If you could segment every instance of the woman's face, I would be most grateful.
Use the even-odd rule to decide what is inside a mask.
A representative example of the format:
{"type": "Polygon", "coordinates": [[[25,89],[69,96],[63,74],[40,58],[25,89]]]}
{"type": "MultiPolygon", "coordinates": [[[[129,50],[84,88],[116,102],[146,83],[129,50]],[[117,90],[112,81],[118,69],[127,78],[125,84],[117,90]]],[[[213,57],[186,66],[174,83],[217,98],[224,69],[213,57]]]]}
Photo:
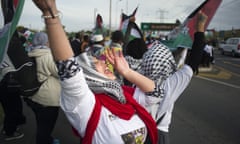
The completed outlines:
{"type": "Polygon", "coordinates": [[[112,71],[110,70],[105,61],[106,60],[99,60],[95,58],[93,58],[93,61],[97,71],[107,77],[112,80],[115,80],[116,78],[112,71]]]}

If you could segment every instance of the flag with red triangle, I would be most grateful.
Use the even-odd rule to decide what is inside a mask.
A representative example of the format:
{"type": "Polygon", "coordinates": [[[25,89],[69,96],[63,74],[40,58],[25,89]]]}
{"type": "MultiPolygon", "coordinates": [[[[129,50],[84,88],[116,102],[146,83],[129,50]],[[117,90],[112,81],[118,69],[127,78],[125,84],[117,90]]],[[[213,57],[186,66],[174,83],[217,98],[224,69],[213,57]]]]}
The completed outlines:
{"type": "Polygon", "coordinates": [[[104,26],[103,23],[103,19],[101,15],[99,14],[97,14],[95,25],[94,29],[93,30],[93,34],[101,34],[105,37],[107,34],[107,30],[104,26]]]}
{"type": "Polygon", "coordinates": [[[168,38],[167,40],[162,41],[164,44],[168,46],[171,50],[175,50],[178,47],[191,48],[195,31],[195,28],[197,20],[197,13],[199,13],[201,11],[208,16],[207,23],[206,21],[205,27],[205,31],[208,26],[216,12],[220,5],[222,1],[223,0],[205,0],[204,2],[189,15],[181,25],[177,27],[169,33],[168,38]]]}

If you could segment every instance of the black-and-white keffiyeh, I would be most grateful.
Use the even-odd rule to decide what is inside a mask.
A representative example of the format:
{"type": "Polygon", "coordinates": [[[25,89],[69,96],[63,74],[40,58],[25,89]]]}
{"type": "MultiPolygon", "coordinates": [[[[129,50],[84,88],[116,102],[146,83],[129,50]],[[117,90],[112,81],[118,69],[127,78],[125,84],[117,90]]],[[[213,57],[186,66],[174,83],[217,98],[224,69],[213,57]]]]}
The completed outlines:
{"type": "Polygon", "coordinates": [[[107,94],[118,101],[122,103],[126,103],[126,100],[124,95],[120,84],[118,81],[112,80],[109,79],[100,73],[97,72],[93,63],[93,60],[91,55],[90,52],[85,52],[74,58],[69,58],[68,60],[56,62],[59,72],[58,71],[61,80],[67,79],[75,75],[82,68],[85,78],[90,89],[95,93],[105,93],[107,94]]]}
{"type": "Polygon", "coordinates": [[[58,74],[60,78],[61,81],[62,79],[62,81],[66,79],[70,78],[76,75],[80,70],[80,69],[79,65],[74,57],[68,59],[63,61],[58,61],[57,60],[56,65],[58,69],[58,74]]]}
{"type": "Polygon", "coordinates": [[[141,67],[139,71],[142,74],[147,77],[151,79],[155,82],[156,86],[154,91],[146,93],[149,96],[159,97],[163,97],[165,92],[161,85],[164,80],[165,80],[176,71],[176,63],[174,58],[170,50],[164,45],[160,43],[156,42],[151,45],[146,53],[143,55],[141,67]]]}
{"type": "Polygon", "coordinates": [[[126,57],[125,55],[125,58],[128,63],[130,68],[136,71],[139,71],[141,67],[142,59],[135,59],[132,57],[127,55],[126,57]]]}
{"type": "Polygon", "coordinates": [[[86,52],[81,54],[77,57],[76,58],[78,62],[83,70],[84,75],[88,85],[93,92],[96,93],[105,93],[109,95],[113,98],[117,100],[122,103],[126,103],[126,100],[122,90],[120,82],[119,82],[116,80],[111,80],[100,73],[97,72],[93,63],[93,57],[88,53],[86,52]]]}

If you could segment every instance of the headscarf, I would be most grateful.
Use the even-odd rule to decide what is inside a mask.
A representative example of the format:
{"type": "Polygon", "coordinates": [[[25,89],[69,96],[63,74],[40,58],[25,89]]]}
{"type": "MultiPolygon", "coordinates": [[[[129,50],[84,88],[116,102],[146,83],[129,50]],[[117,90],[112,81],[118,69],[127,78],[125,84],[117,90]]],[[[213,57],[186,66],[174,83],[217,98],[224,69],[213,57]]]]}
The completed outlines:
{"type": "Polygon", "coordinates": [[[43,48],[47,49],[48,47],[47,48],[48,39],[48,35],[44,32],[38,32],[34,34],[32,41],[32,45],[31,50],[38,49],[45,49],[43,48]]]}
{"type": "Polygon", "coordinates": [[[88,85],[93,92],[97,94],[102,93],[108,94],[110,96],[118,101],[122,103],[126,103],[126,100],[124,94],[123,96],[123,91],[120,84],[121,83],[116,80],[112,80],[106,77],[100,73],[96,71],[96,69],[93,63],[93,57],[90,52],[83,52],[85,53],[81,53],[80,55],[76,57],[78,62],[83,70],[84,75],[88,85]]]}
{"type": "Polygon", "coordinates": [[[161,83],[165,80],[176,71],[176,63],[174,58],[169,48],[162,44],[158,42],[153,42],[155,43],[152,43],[148,50],[143,56],[141,67],[139,71],[140,73],[154,81],[157,87],[156,87],[154,92],[147,93],[147,95],[158,97],[163,97],[164,93],[164,89],[161,87],[161,83]]]}

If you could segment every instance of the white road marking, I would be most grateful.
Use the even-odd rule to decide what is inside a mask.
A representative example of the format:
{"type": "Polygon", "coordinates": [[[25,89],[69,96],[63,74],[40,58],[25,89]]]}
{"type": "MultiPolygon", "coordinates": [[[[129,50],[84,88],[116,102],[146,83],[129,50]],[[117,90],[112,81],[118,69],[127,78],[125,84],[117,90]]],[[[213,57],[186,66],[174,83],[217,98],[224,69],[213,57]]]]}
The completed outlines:
{"type": "Polygon", "coordinates": [[[240,86],[231,84],[224,82],[212,79],[210,79],[205,77],[199,76],[195,76],[198,78],[206,80],[220,84],[228,86],[233,88],[240,89],[240,86]]]}

